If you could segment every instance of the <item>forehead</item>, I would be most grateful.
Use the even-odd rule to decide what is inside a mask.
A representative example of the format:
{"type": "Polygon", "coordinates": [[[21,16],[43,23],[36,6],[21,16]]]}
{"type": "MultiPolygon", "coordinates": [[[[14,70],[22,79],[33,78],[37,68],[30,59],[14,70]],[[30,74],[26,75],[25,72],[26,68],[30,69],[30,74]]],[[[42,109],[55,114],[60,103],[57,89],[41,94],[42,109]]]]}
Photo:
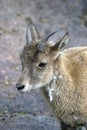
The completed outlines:
{"type": "Polygon", "coordinates": [[[26,45],[23,50],[22,55],[24,58],[32,59],[36,59],[40,58],[41,60],[42,57],[46,58],[49,54],[49,48],[46,48],[43,50],[42,51],[38,50],[37,45],[30,44],[32,45],[26,45]]]}
{"type": "Polygon", "coordinates": [[[23,50],[23,54],[26,56],[30,56],[28,57],[34,56],[34,55],[37,50],[37,46],[33,45],[26,45],[23,50]]]}

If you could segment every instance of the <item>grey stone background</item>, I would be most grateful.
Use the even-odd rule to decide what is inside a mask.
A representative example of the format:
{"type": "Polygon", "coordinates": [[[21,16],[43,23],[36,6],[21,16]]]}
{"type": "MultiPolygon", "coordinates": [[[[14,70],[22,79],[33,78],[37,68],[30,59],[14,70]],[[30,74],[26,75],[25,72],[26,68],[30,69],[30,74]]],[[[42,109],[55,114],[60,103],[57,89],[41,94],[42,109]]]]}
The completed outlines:
{"type": "Polygon", "coordinates": [[[30,16],[36,25],[41,35],[44,36],[49,33],[53,31],[58,30],[60,35],[61,34],[63,33],[62,30],[68,31],[70,35],[69,45],[68,43],[67,47],[80,46],[86,46],[87,44],[87,0],[0,0],[0,130],[60,130],[60,125],[57,121],[55,117],[53,117],[49,111],[47,104],[39,90],[33,90],[29,93],[24,94],[22,95],[17,92],[15,85],[18,78],[20,74],[21,68],[21,66],[19,58],[19,54],[21,50],[26,42],[25,36],[26,28],[28,24],[30,16]]]}

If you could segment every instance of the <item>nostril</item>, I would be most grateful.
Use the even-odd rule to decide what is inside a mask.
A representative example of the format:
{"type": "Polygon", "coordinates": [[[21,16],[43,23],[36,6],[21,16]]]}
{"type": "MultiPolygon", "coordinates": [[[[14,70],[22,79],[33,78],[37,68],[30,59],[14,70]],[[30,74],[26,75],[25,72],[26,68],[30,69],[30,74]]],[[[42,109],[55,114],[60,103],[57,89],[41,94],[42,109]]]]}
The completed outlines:
{"type": "Polygon", "coordinates": [[[25,86],[23,85],[16,84],[16,86],[18,90],[19,91],[23,89],[24,89],[25,86]]]}

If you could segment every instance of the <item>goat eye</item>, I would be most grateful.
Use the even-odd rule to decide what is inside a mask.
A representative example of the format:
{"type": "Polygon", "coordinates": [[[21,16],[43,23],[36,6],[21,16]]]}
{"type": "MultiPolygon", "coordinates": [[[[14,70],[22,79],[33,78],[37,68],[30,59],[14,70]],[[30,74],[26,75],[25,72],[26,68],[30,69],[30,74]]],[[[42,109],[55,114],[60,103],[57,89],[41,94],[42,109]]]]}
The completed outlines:
{"type": "Polygon", "coordinates": [[[38,65],[38,67],[42,68],[46,66],[46,63],[42,62],[38,65]]]}

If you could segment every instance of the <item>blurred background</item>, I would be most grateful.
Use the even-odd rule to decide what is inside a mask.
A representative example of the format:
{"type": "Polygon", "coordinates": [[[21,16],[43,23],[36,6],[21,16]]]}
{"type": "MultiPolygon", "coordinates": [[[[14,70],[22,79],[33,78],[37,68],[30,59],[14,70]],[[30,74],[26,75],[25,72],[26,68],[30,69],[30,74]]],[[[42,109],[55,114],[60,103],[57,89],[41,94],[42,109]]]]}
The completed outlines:
{"type": "Polygon", "coordinates": [[[62,30],[68,31],[70,35],[69,45],[68,43],[67,47],[82,46],[87,46],[87,0],[0,0],[0,130],[60,130],[60,125],[57,121],[55,117],[53,117],[49,111],[47,104],[39,90],[33,90],[29,93],[24,94],[22,95],[17,92],[15,85],[21,71],[21,64],[19,58],[19,54],[21,50],[26,42],[25,36],[26,32],[26,29],[29,22],[29,18],[32,18],[33,21],[37,27],[41,35],[44,36],[49,33],[53,31],[58,30],[62,35],[62,30]]]}

